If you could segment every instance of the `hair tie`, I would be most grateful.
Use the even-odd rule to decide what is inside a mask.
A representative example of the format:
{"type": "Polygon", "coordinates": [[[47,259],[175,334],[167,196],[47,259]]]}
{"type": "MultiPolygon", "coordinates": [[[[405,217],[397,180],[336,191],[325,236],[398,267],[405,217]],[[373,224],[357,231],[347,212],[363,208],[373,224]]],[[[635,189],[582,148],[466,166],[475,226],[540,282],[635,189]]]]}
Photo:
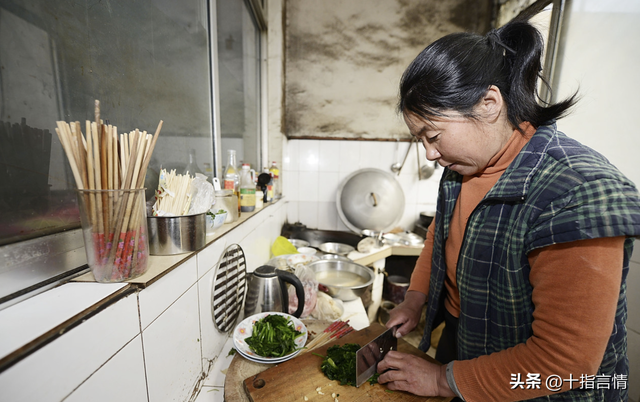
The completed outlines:
{"type": "Polygon", "coordinates": [[[500,46],[504,49],[515,55],[516,51],[504,44],[500,39],[495,29],[493,29],[487,34],[487,38],[493,49],[495,49],[496,44],[500,46]]]}

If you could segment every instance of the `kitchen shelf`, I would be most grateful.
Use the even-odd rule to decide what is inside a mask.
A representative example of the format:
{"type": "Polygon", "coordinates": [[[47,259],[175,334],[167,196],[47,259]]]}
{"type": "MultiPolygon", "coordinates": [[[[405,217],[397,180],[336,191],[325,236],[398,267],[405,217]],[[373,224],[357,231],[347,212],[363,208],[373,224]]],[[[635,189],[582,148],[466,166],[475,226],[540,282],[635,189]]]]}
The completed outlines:
{"type": "MultiPolygon", "coordinates": [[[[252,212],[243,212],[240,217],[236,222],[222,225],[214,234],[207,235],[206,240],[206,244],[201,250],[175,255],[164,256],[152,255],[149,256],[149,266],[147,272],[139,277],[122,282],[129,283],[140,288],[145,288],[176,268],[212,243],[248,220],[264,211],[275,203],[267,203],[259,210],[252,212]]],[[[96,282],[93,273],[89,272],[85,274],[72,279],[73,282],[96,282]]],[[[283,202],[279,200],[275,202],[283,202]]]]}

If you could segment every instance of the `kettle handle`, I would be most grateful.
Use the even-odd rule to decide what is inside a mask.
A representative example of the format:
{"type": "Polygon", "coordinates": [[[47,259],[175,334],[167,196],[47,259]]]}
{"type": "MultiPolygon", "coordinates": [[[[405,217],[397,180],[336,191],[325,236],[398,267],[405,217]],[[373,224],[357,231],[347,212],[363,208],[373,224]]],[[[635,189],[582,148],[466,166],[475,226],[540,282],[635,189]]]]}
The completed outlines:
{"type": "MultiPolygon", "coordinates": [[[[276,274],[280,280],[289,283],[294,286],[296,291],[296,295],[298,300],[298,305],[297,310],[293,313],[293,317],[300,318],[304,308],[305,302],[305,294],[303,286],[299,278],[295,274],[282,270],[276,269],[276,274]]],[[[283,294],[283,305],[286,305],[286,307],[283,306],[285,311],[284,312],[288,313],[288,302],[289,298],[288,293],[286,286],[281,286],[283,294]]]]}

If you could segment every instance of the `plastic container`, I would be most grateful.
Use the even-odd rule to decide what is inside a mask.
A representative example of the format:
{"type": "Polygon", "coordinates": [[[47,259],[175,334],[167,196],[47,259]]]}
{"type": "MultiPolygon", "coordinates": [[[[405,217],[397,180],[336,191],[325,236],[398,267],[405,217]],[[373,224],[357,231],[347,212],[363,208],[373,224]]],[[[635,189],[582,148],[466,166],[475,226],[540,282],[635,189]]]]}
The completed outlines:
{"type": "Polygon", "coordinates": [[[239,216],[238,213],[238,199],[232,190],[217,190],[215,194],[216,203],[214,205],[214,210],[225,209],[228,213],[224,223],[231,223],[237,221],[239,216]]]}
{"type": "Polygon", "coordinates": [[[78,197],[81,222],[88,264],[97,282],[120,282],[137,277],[145,273],[148,268],[149,247],[145,203],[145,189],[131,189],[129,190],[78,190],[78,197]]]}
{"type": "Polygon", "coordinates": [[[249,164],[242,164],[242,170],[240,174],[240,200],[241,212],[254,212],[256,205],[256,187],[253,178],[251,169],[249,164]]]}
{"type": "Polygon", "coordinates": [[[282,236],[278,236],[272,245],[271,250],[273,256],[287,255],[292,254],[299,254],[296,248],[289,240],[282,236]]]}
{"type": "Polygon", "coordinates": [[[273,161],[270,169],[269,170],[272,176],[273,180],[273,199],[277,199],[281,198],[282,194],[282,184],[280,176],[280,172],[276,162],[277,161],[273,161]]]}

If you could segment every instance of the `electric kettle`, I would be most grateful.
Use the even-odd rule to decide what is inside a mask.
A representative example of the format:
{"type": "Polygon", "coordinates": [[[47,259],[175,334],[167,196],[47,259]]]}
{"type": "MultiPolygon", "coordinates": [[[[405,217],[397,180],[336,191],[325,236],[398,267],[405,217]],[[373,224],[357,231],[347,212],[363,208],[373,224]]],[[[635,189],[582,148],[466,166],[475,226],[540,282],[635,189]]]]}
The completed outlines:
{"type": "Polygon", "coordinates": [[[304,288],[300,280],[292,273],[267,265],[264,265],[257,268],[249,275],[247,296],[245,304],[244,313],[245,317],[258,313],[271,311],[289,313],[289,298],[286,283],[289,283],[295,287],[298,303],[297,310],[292,315],[299,318],[303,311],[305,302],[304,288]]]}

